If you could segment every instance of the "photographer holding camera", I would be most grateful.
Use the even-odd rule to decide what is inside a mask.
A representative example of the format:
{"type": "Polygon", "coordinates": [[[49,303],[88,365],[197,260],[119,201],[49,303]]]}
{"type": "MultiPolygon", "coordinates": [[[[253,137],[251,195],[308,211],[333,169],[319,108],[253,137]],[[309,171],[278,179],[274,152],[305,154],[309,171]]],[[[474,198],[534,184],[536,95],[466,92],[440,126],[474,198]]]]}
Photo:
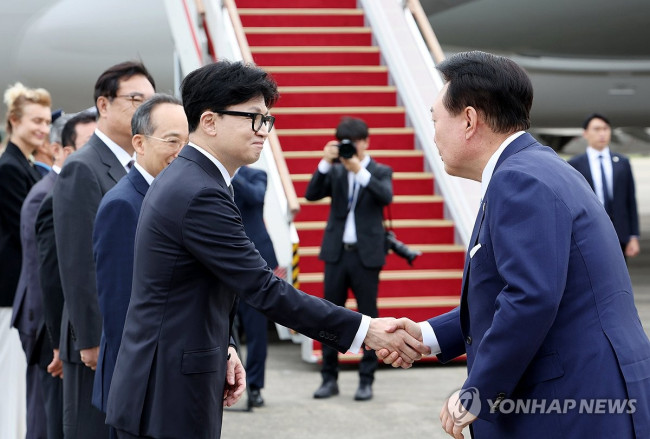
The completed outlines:
{"type": "MultiPolygon", "coordinates": [[[[314,201],[331,196],[330,212],[321,247],[319,258],[325,262],[324,279],[324,298],[342,307],[346,303],[348,288],[351,289],[357,301],[359,312],[372,317],[377,317],[377,296],[380,271],[385,262],[385,232],[383,224],[383,208],[392,202],[392,169],[373,160],[366,153],[369,144],[367,124],[361,119],[346,117],[339,124],[336,130],[337,141],[329,141],[324,148],[324,155],[306,190],[306,200],[314,201]]],[[[314,392],[314,398],[326,398],[338,394],[338,354],[335,350],[323,345],[322,385],[314,392]]],[[[372,399],[372,385],[377,364],[375,351],[365,350],[359,367],[360,381],[354,399],[360,401],[372,399]]]]}

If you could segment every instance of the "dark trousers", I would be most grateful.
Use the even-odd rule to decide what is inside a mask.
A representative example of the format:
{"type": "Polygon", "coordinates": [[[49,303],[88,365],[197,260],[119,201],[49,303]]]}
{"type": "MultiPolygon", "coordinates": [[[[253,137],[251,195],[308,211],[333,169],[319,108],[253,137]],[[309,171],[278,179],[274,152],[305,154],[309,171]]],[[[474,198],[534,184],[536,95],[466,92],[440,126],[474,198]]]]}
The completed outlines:
{"type": "Polygon", "coordinates": [[[58,377],[54,377],[44,369],[39,368],[39,372],[41,384],[44,409],[45,411],[47,430],[47,439],[63,439],[63,383],[62,379],[58,377]]]}
{"type": "Polygon", "coordinates": [[[63,383],[63,395],[64,399],[63,410],[63,421],[64,435],[66,439],[109,438],[109,430],[105,422],[105,415],[91,403],[94,380],[94,371],[82,364],[63,361],[64,378],[63,383]]]}
{"type": "Polygon", "coordinates": [[[27,426],[26,439],[43,439],[47,438],[46,412],[45,411],[42,385],[41,384],[40,369],[38,364],[32,364],[27,366],[26,375],[26,422],[27,426]]]}
{"type": "MultiPolygon", "coordinates": [[[[324,275],[324,298],[337,305],[343,306],[347,299],[349,289],[351,289],[357,301],[357,308],[359,312],[370,317],[377,317],[378,313],[377,306],[377,299],[380,268],[367,268],[362,265],[358,252],[354,250],[343,250],[341,258],[338,263],[326,263],[324,275]]],[[[324,381],[338,378],[338,351],[324,344],[322,348],[323,356],[323,362],[321,372],[324,381]]],[[[374,377],[374,373],[378,366],[377,358],[375,352],[371,350],[364,350],[363,356],[359,366],[360,384],[372,384],[374,377]]]]}
{"type": "Polygon", "coordinates": [[[244,302],[240,300],[238,311],[239,322],[243,327],[246,337],[247,352],[246,355],[246,374],[247,386],[252,389],[260,389],[264,387],[265,366],[265,362],[267,355],[267,318],[262,314],[244,302]]]}

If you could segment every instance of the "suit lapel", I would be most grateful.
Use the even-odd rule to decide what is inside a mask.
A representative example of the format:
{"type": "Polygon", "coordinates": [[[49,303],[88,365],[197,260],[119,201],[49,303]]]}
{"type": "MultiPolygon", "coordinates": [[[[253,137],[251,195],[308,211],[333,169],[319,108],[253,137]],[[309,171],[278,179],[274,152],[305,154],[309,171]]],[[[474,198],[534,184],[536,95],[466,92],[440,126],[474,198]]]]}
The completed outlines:
{"type": "Polygon", "coordinates": [[[144,198],[149,188],[149,185],[142,174],[137,170],[134,166],[127,175],[127,177],[137,192],[141,194],[144,198]]]}
{"type": "Polygon", "coordinates": [[[88,143],[92,146],[99,156],[101,161],[107,168],[107,173],[114,181],[116,184],[126,173],[126,171],[115,155],[105,143],[95,134],[93,134],[88,143]]]}
{"type": "Polygon", "coordinates": [[[228,196],[230,197],[230,193],[228,189],[223,176],[217,166],[207,157],[195,148],[189,145],[185,145],[179,154],[179,156],[196,163],[209,175],[215,179],[222,188],[228,192],[228,196]]]}
{"type": "Polygon", "coordinates": [[[32,181],[32,184],[36,183],[37,181],[41,179],[41,176],[37,170],[31,165],[29,161],[24,155],[18,146],[9,141],[6,148],[5,153],[9,154],[15,157],[15,158],[25,170],[29,176],[32,181]]]}

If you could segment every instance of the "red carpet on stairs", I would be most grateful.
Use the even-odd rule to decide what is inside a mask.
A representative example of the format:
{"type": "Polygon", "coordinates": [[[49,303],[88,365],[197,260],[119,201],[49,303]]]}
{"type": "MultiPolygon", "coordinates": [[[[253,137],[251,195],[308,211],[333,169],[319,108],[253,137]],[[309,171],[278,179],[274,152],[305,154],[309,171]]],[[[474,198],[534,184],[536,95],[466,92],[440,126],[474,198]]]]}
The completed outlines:
{"type": "MultiPolygon", "coordinates": [[[[393,168],[394,201],[391,207],[394,230],[398,239],[423,252],[411,268],[403,258],[391,253],[381,274],[378,304],[380,316],[406,316],[416,320],[422,320],[454,308],[459,300],[465,249],[454,244],[454,224],[443,216],[444,200],[434,192],[433,175],[425,171],[423,153],[415,149],[413,130],[406,125],[407,116],[403,107],[398,106],[397,90],[390,83],[387,68],[380,64],[381,53],[373,44],[371,28],[365,27],[363,11],[356,8],[356,0],[273,0],[237,0],[238,10],[255,62],[271,74],[279,85],[281,98],[271,112],[276,118],[275,126],[298,197],[304,197],[306,186],[321,157],[325,143],[333,139],[334,129],[344,115],[363,118],[371,128],[369,154],[376,160],[393,168]]],[[[317,257],[329,210],[329,200],[311,203],[301,198],[302,212],[294,219],[300,240],[300,287],[306,292],[322,297],[323,264],[317,257]]],[[[343,354],[342,361],[357,361],[360,356],[343,354]]],[[[351,294],[347,306],[355,309],[356,304],[351,294]]],[[[315,354],[320,355],[320,344],[314,343],[315,354]]]]}

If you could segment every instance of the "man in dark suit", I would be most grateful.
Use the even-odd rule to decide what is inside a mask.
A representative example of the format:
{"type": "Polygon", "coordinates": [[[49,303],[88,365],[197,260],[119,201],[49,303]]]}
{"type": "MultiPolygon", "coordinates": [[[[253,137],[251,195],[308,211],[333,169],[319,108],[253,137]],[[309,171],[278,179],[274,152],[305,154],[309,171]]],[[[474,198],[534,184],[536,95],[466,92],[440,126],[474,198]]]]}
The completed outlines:
{"type": "Polygon", "coordinates": [[[588,145],[585,153],[572,158],[568,162],[583,175],[605,208],[614,225],[623,251],[626,257],[636,257],[640,251],[639,240],[639,223],[635,193],[635,184],[629,160],[624,155],[611,152],[609,146],[611,139],[611,125],[608,119],[600,114],[595,113],[588,116],[583,124],[583,137],[587,140],[588,145]]]}
{"type": "Polygon", "coordinates": [[[482,182],[482,201],[470,240],[464,272],[460,307],[418,325],[403,324],[423,331],[424,340],[444,363],[466,352],[468,376],[460,391],[454,393],[440,411],[442,428],[458,439],[463,428],[471,423],[474,438],[643,438],[650,429],[650,343],[643,329],[634,302],[631,282],[615,231],[600,201],[580,174],[548,148],[523,131],[529,127],[533,93],[531,82],[523,69],[509,59],[480,52],[456,54],[437,66],[446,81],[432,109],[436,143],[448,174],[482,182]]]}
{"type": "Polygon", "coordinates": [[[278,97],[276,84],[262,69],[238,63],[219,62],[197,69],[185,78],[181,87],[183,104],[189,122],[190,142],[152,184],[144,200],[136,233],[133,288],[108,401],[107,422],[118,430],[118,437],[219,438],[221,429],[222,406],[230,406],[239,399],[245,388],[245,374],[234,349],[229,346],[232,324],[239,297],[272,319],[342,351],[359,348],[364,341],[371,349],[390,345],[390,350],[399,351],[409,362],[419,357],[418,350],[425,351],[420,342],[403,332],[396,338],[385,332],[389,320],[371,319],[296,290],[289,284],[275,276],[247,236],[231,192],[230,182],[237,169],[258,159],[274,120],[267,112],[278,97]]]}
{"type": "Polygon", "coordinates": [[[169,95],[157,94],[143,103],[135,112],[131,122],[133,136],[132,141],[136,154],[136,161],[133,167],[102,199],[97,212],[93,234],[93,253],[95,258],[98,299],[103,322],[99,356],[93,390],[93,404],[102,411],[106,412],[106,405],[131,293],[135,234],[143,199],[152,181],[176,156],[188,138],[187,119],[179,100],[169,95]]]}
{"type": "MultiPolygon", "coordinates": [[[[324,279],[324,298],[335,304],[343,306],[347,300],[348,288],[352,290],[357,301],[359,312],[372,317],[377,317],[377,296],[380,271],[385,262],[383,215],[383,208],[392,202],[392,169],[373,160],[366,153],[369,144],[368,127],[363,120],[345,117],[336,128],[336,141],[329,142],[324,149],[324,155],[305,192],[305,198],[311,202],[331,196],[331,208],[321,247],[319,258],[325,262],[324,279]],[[340,148],[353,147],[350,155],[340,148]]],[[[323,345],[322,385],[314,393],[314,398],[326,398],[339,393],[337,382],[338,374],[338,351],[323,345]]],[[[360,383],[353,399],[361,401],[372,399],[372,385],[377,364],[377,358],[374,351],[366,350],[359,366],[360,383]]]]}
{"type": "MultiPolygon", "coordinates": [[[[264,222],[264,203],[267,185],[267,175],[265,171],[247,166],[241,166],[231,181],[234,191],[234,200],[240,212],[245,232],[269,267],[275,271],[278,265],[273,245],[264,222]]],[[[246,371],[248,404],[249,408],[264,406],[261,390],[264,386],[265,368],[265,362],[267,354],[267,320],[265,316],[244,302],[240,300],[237,316],[244,329],[247,347],[246,360],[246,371]]]]}
{"type": "Polygon", "coordinates": [[[22,253],[21,271],[13,307],[12,326],[18,329],[28,365],[27,378],[27,424],[30,430],[28,437],[62,437],[61,416],[61,401],[56,397],[61,395],[61,381],[58,376],[52,376],[46,371],[53,359],[53,350],[45,328],[42,309],[42,295],[38,271],[38,253],[35,234],[36,215],[43,200],[53,187],[58,172],[67,154],[60,146],[62,129],[70,115],[56,118],[50,129],[50,139],[58,145],[53,151],[55,155],[51,170],[31,188],[22,205],[20,216],[20,229],[22,253]]]}
{"type": "MultiPolygon", "coordinates": [[[[22,204],[30,189],[41,177],[30,161],[31,156],[36,149],[45,142],[49,131],[51,119],[51,97],[45,89],[29,89],[18,83],[6,90],[4,98],[8,107],[6,128],[9,136],[9,141],[4,152],[0,157],[0,363],[3,367],[3,371],[0,375],[0,386],[12,400],[0,409],[0,437],[11,437],[21,433],[24,424],[25,378],[29,385],[27,389],[28,399],[27,407],[29,420],[36,415],[33,403],[38,396],[40,388],[32,386],[37,383],[38,375],[33,368],[29,368],[25,377],[25,363],[21,352],[18,332],[11,329],[13,318],[12,308],[18,283],[22,258],[20,224],[20,215],[22,204]],[[24,383],[18,386],[18,382],[24,383]]],[[[40,425],[28,425],[27,438],[38,437],[40,425]]],[[[30,340],[23,335],[22,339],[24,352],[31,351],[30,340]]]]}
{"type": "Polygon", "coordinates": [[[107,437],[108,429],[104,423],[104,414],[90,404],[101,335],[102,322],[97,299],[95,268],[92,252],[92,230],[97,209],[104,194],[116,184],[118,180],[126,174],[133,155],[130,124],[135,109],[145,100],[154,94],[154,82],[144,65],[136,62],[124,62],[110,68],[100,75],[95,86],[95,100],[98,116],[97,128],[85,147],[69,158],[59,175],[53,191],[54,227],[61,280],[65,302],[62,320],[60,351],[64,366],[64,430],[66,437],[107,437]]]}

